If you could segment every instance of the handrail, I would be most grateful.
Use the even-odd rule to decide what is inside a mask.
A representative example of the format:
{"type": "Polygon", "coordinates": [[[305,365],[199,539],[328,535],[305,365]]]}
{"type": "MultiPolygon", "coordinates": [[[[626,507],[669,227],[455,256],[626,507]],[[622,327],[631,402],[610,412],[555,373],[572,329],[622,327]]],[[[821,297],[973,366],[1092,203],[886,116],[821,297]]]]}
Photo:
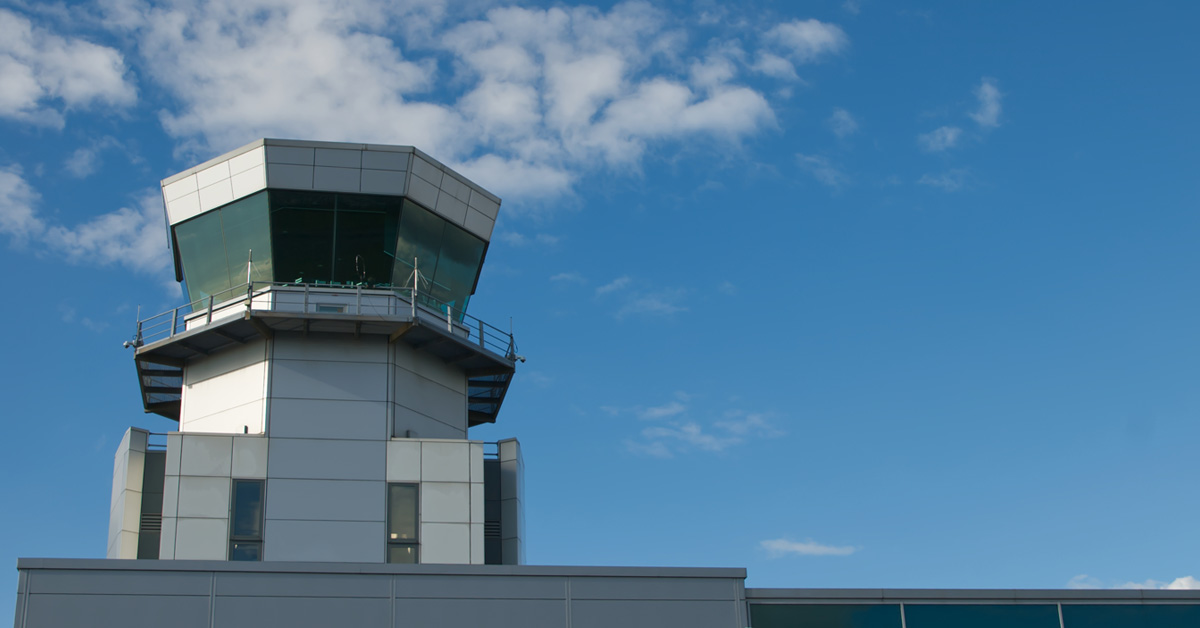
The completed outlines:
{"type": "Polygon", "coordinates": [[[513,335],[411,286],[314,283],[294,283],[254,281],[207,296],[162,313],[139,320],[132,345],[139,347],[173,337],[189,329],[207,325],[228,315],[251,310],[293,312],[308,314],[336,315],[341,314],[374,317],[380,320],[399,318],[445,324],[448,332],[510,360],[518,358],[513,335]]]}

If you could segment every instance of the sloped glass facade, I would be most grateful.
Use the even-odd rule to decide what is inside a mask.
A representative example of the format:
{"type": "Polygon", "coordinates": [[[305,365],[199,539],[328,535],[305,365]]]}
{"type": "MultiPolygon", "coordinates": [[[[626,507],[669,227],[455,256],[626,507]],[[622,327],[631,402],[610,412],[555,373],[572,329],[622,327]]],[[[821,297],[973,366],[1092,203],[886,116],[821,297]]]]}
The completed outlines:
{"type": "Polygon", "coordinates": [[[465,311],[479,274],[486,249],[486,242],[404,197],[361,194],[269,189],[233,202],[174,226],[174,237],[189,298],[195,308],[204,307],[210,298],[216,303],[243,295],[248,277],[251,281],[404,289],[412,287],[416,269],[418,293],[425,304],[441,311],[447,305],[459,314],[465,311]]]}

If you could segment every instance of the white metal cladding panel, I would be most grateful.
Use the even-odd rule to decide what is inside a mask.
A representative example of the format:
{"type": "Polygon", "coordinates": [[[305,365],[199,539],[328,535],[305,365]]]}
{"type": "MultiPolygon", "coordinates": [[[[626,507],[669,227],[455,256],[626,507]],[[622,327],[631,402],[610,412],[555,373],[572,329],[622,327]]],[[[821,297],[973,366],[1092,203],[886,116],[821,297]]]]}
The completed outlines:
{"type": "Polygon", "coordinates": [[[485,564],[485,558],[484,523],[472,523],[470,527],[471,533],[471,551],[470,560],[471,564],[485,564]]]}
{"type": "Polygon", "coordinates": [[[343,362],[307,360],[277,360],[272,362],[272,397],[279,398],[366,401],[387,401],[387,365],[380,363],[343,362]]]}
{"type": "Polygon", "coordinates": [[[201,211],[200,204],[199,191],[185,194],[166,202],[168,218],[172,225],[182,222],[198,215],[201,211]]]}
{"type": "Polygon", "coordinates": [[[179,476],[178,503],[176,516],[180,518],[194,518],[227,519],[229,515],[230,501],[230,479],[228,475],[224,477],[209,477],[179,476]]]}
{"type": "Polygon", "coordinates": [[[265,166],[265,148],[261,146],[233,157],[228,160],[228,164],[231,176],[257,168],[265,166]]]}
{"type": "Polygon", "coordinates": [[[422,523],[420,534],[420,563],[425,564],[470,564],[470,524],[464,523],[422,523]]]}
{"type": "Polygon", "coordinates": [[[232,462],[232,436],[185,434],[181,444],[180,476],[189,476],[230,477],[232,462]]]}
{"type": "Polygon", "coordinates": [[[162,515],[165,517],[173,517],[177,516],[179,476],[168,474],[164,478],[164,489],[162,515]]]}
{"type": "Polygon", "coordinates": [[[184,385],[193,384],[261,362],[266,359],[266,340],[255,340],[244,345],[240,345],[223,350],[212,355],[192,359],[186,365],[184,371],[184,385]]]}
{"type": "Polygon", "coordinates": [[[356,481],[306,480],[275,478],[269,480],[267,488],[268,495],[266,511],[266,519],[310,520],[315,521],[385,521],[386,490],[384,481],[356,481]]]}
{"type": "Polygon", "coordinates": [[[407,152],[392,152],[367,150],[362,152],[362,167],[364,170],[401,171],[407,171],[411,153],[407,152]]]}
{"type": "Polygon", "coordinates": [[[232,477],[236,478],[257,479],[267,478],[268,439],[260,436],[234,436],[233,443],[232,477]]]}
{"type": "Polygon", "coordinates": [[[388,482],[419,482],[421,478],[421,442],[416,440],[406,439],[402,440],[392,440],[387,443],[387,461],[386,478],[388,482]]]}
{"type": "Polygon", "coordinates": [[[422,482],[470,482],[470,442],[458,442],[422,441],[422,482]]]}
{"type": "Polygon", "coordinates": [[[401,437],[443,439],[465,439],[467,435],[467,422],[464,414],[458,424],[452,424],[438,420],[416,412],[402,405],[392,404],[393,408],[394,436],[401,437]]]}
{"type": "Polygon", "coordinates": [[[216,183],[228,180],[230,176],[230,170],[228,161],[222,161],[196,173],[197,185],[199,189],[203,189],[216,183]]]}
{"type": "Polygon", "coordinates": [[[176,518],[175,560],[223,560],[227,559],[228,535],[228,520],[213,518],[176,518]]]}
{"type": "Polygon", "coordinates": [[[485,521],[485,490],[483,482],[472,482],[470,485],[470,522],[481,524],[485,521]]]}
{"type": "Polygon", "coordinates": [[[469,445],[470,467],[470,481],[474,483],[480,483],[484,482],[483,443],[472,443],[469,445]]]}
{"type": "Polygon", "coordinates": [[[344,334],[334,334],[312,333],[306,337],[298,333],[276,333],[272,355],[273,359],[338,361],[382,363],[388,361],[388,342],[385,336],[362,336],[357,339],[344,334]]]}
{"type": "Polygon", "coordinates": [[[396,343],[393,358],[394,363],[397,367],[433,381],[445,387],[465,395],[468,389],[466,374],[460,369],[450,365],[436,357],[419,351],[401,343],[396,343]]]}
{"type": "MultiPolygon", "coordinates": [[[[181,425],[186,426],[192,421],[200,419],[263,399],[267,373],[266,362],[260,362],[191,384],[185,383],[181,409],[181,425]]],[[[260,420],[250,424],[252,428],[260,424],[260,420]]],[[[241,426],[237,425],[237,431],[241,432],[241,426]]],[[[189,431],[184,426],[183,431],[189,431]]]]}
{"type": "Polygon", "coordinates": [[[383,440],[387,438],[387,403],[380,401],[359,401],[292,399],[277,398],[272,400],[270,425],[271,437],[297,438],[371,440],[383,440]]]}
{"type": "Polygon", "coordinates": [[[264,534],[264,561],[358,562],[367,563],[385,563],[385,524],[380,522],[279,520],[267,519],[264,534]]]}
{"type": "Polygon", "coordinates": [[[405,195],[405,190],[406,177],[404,171],[391,171],[367,169],[361,171],[360,189],[361,193],[372,194],[405,195]]]}
{"type": "Polygon", "coordinates": [[[471,507],[471,484],[463,482],[422,482],[420,493],[420,516],[422,522],[450,523],[470,523],[471,507]]]}
{"type": "Polygon", "coordinates": [[[264,400],[257,399],[243,405],[213,413],[197,419],[186,413],[182,418],[180,429],[185,432],[219,433],[230,434],[263,434],[264,410],[264,400]]]}
{"type": "Polygon", "coordinates": [[[232,185],[229,179],[225,178],[211,185],[200,188],[199,193],[200,208],[203,213],[231,202],[234,198],[232,185]]]}
{"type": "Polygon", "coordinates": [[[163,197],[166,202],[174,201],[188,194],[197,193],[199,189],[196,175],[193,174],[167,185],[163,186],[163,197]]]}
{"type": "Polygon", "coordinates": [[[330,166],[334,167],[359,169],[362,165],[362,150],[327,148],[315,148],[315,165],[320,166],[330,166]]]}
{"type": "Polygon", "coordinates": [[[423,158],[418,155],[414,155],[412,162],[412,174],[421,178],[436,187],[440,187],[442,181],[443,171],[441,167],[423,158]]]}
{"type": "Polygon", "coordinates": [[[420,413],[453,425],[459,424],[465,420],[467,409],[467,398],[465,394],[442,386],[413,372],[397,368],[394,372],[395,383],[394,398],[397,403],[420,413]]]}
{"type": "Polygon", "coordinates": [[[161,522],[159,557],[160,560],[173,560],[175,557],[175,547],[177,520],[174,516],[168,516],[164,515],[161,522]]]}
{"type": "Polygon", "coordinates": [[[248,170],[231,175],[231,182],[234,198],[239,199],[264,189],[266,188],[266,167],[264,163],[248,170]]]}
{"type": "Polygon", "coordinates": [[[270,441],[268,461],[268,478],[371,480],[380,480],[385,478],[386,453],[385,442],[379,441],[293,439],[272,437],[270,441]]]}

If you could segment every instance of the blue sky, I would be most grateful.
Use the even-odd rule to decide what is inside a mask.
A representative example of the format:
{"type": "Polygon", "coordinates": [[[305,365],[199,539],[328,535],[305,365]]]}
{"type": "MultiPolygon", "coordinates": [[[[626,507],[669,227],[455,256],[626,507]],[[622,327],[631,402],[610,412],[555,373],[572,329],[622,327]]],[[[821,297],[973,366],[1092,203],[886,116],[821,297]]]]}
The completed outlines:
{"type": "MultiPolygon", "coordinates": [[[[138,313],[156,314],[184,300],[168,266],[159,180],[261,136],[415,145],[498,194],[505,201],[471,313],[501,326],[510,318],[527,357],[496,426],[479,429],[474,438],[520,437],[526,449],[530,562],[544,564],[745,566],[757,587],[1200,587],[1196,451],[1200,443],[1196,272],[1200,239],[1197,9],[1191,4],[908,2],[857,1],[548,5],[436,0],[289,3],[281,0],[215,0],[206,3],[115,0],[96,4],[0,2],[0,257],[11,279],[0,321],[10,338],[1,365],[8,434],[0,453],[5,482],[4,557],[98,557],[104,554],[113,450],[129,425],[167,432],[170,421],[142,413],[131,356],[123,347],[138,313]]],[[[14,569],[0,579],[8,601],[17,583],[14,569]]]]}

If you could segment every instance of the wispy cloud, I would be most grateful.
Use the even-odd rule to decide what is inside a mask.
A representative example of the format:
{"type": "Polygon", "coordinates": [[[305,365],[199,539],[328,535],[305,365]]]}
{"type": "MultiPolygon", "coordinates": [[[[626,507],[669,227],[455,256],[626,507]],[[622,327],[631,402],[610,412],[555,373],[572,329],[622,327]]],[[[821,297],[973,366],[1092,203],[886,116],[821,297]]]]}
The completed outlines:
{"type": "Polygon", "coordinates": [[[559,244],[560,238],[551,234],[541,233],[530,236],[514,231],[506,231],[497,234],[496,238],[514,247],[522,247],[534,244],[549,246],[559,244]]]}
{"type": "Polygon", "coordinates": [[[760,547],[765,550],[770,558],[781,558],[787,556],[849,556],[860,549],[852,546],[835,546],[819,543],[810,539],[802,542],[791,541],[785,538],[780,538],[760,541],[760,547]]]}
{"type": "Polygon", "coordinates": [[[562,272],[551,276],[549,280],[553,282],[567,284],[565,283],[582,284],[588,282],[579,272],[562,272]]]}
{"type": "Polygon", "coordinates": [[[630,284],[631,278],[627,276],[621,276],[604,285],[597,287],[594,293],[598,296],[609,294],[622,290],[630,284]]]}
{"type": "Polygon", "coordinates": [[[930,152],[939,152],[947,150],[956,146],[961,136],[962,128],[951,126],[943,126],[928,133],[919,135],[917,139],[918,145],[924,150],[930,152]]]}
{"type": "Polygon", "coordinates": [[[997,86],[995,79],[985,77],[975,89],[974,93],[978,101],[978,108],[973,112],[969,114],[972,119],[982,127],[999,127],[999,121],[1002,111],[1002,95],[997,86]]]}
{"type": "Polygon", "coordinates": [[[668,316],[678,313],[688,311],[688,307],[681,303],[687,291],[681,288],[672,288],[640,293],[633,296],[623,305],[618,309],[615,315],[617,319],[623,319],[627,317],[637,315],[668,316]]]}
{"type": "Polygon", "coordinates": [[[835,135],[840,138],[845,138],[857,132],[859,127],[857,120],[847,110],[840,108],[835,108],[831,116],[827,119],[826,124],[835,135]]]}
{"type": "Polygon", "coordinates": [[[952,169],[939,174],[924,174],[916,183],[938,188],[948,192],[953,192],[962,189],[967,183],[969,175],[969,171],[965,169],[952,169]]]}
{"type": "MultiPolygon", "coordinates": [[[[694,416],[689,403],[693,397],[683,392],[677,392],[674,399],[662,404],[648,407],[620,408],[608,406],[601,409],[615,417],[632,414],[642,421],[654,421],[654,425],[640,428],[636,437],[625,440],[626,449],[631,452],[655,457],[668,458],[691,452],[720,453],[753,439],[778,438],[785,433],[774,426],[768,414],[735,409],[726,410],[717,420],[694,416]]],[[[700,415],[712,415],[712,407],[706,406],[701,410],[700,415]]]]}
{"type": "Polygon", "coordinates": [[[849,183],[849,177],[838,168],[832,164],[828,158],[818,155],[797,154],[796,156],[799,166],[824,185],[837,189],[849,183]]]}
{"type": "Polygon", "coordinates": [[[682,403],[678,401],[672,401],[662,405],[646,408],[639,411],[639,417],[648,420],[656,420],[678,415],[686,410],[686,406],[682,403]]]}
{"type": "Polygon", "coordinates": [[[1066,585],[1068,589],[1147,589],[1170,590],[1200,590],[1200,581],[1191,576],[1178,577],[1171,581],[1160,581],[1151,579],[1141,582],[1128,582],[1117,584],[1106,584],[1099,579],[1085,574],[1081,574],[1072,578],[1066,585]]]}
{"type": "Polygon", "coordinates": [[[797,20],[776,25],[764,34],[764,39],[779,45],[786,55],[798,63],[813,63],[840,52],[849,46],[849,39],[843,30],[836,25],[813,19],[797,20]]]}

